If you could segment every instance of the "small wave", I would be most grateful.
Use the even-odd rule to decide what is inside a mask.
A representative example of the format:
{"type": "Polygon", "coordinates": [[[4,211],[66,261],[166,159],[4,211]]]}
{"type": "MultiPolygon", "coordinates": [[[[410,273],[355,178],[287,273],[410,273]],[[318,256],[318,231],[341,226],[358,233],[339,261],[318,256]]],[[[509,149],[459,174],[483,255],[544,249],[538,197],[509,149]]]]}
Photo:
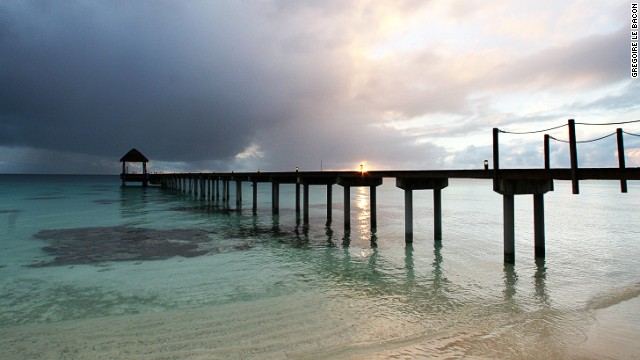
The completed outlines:
{"type": "Polygon", "coordinates": [[[640,282],[632,285],[622,288],[614,290],[598,295],[591,299],[587,303],[587,309],[594,310],[604,309],[618,304],[623,302],[640,296],[640,282]]]}

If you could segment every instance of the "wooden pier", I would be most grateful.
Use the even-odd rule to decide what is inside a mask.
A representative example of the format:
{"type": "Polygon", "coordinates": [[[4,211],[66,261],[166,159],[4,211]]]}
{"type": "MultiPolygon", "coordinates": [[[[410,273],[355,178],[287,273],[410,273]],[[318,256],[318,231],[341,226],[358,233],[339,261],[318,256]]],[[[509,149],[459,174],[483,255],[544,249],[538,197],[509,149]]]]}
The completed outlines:
{"type": "Polygon", "coordinates": [[[504,262],[515,263],[514,195],[529,195],[533,197],[535,257],[544,258],[546,254],[544,215],[544,194],[554,190],[554,180],[572,180],[573,194],[579,194],[579,180],[620,180],[621,192],[627,192],[627,180],[640,180],[640,168],[625,168],[624,149],[622,142],[622,129],[617,129],[619,168],[578,168],[574,120],[569,120],[567,125],[569,129],[571,168],[551,168],[549,161],[549,135],[544,135],[544,169],[501,169],[499,165],[499,133],[504,132],[496,128],[493,132],[493,169],[489,169],[486,160],[484,170],[404,170],[354,171],[303,171],[287,172],[174,173],[146,174],[145,179],[164,188],[187,193],[200,198],[229,204],[231,183],[235,182],[235,196],[237,209],[242,206],[242,182],[253,183],[252,212],[257,214],[257,183],[271,183],[271,202],[273,214],[279,214],[280,184],[296,184],[295,201],[296,217],[302,212],[303,224],[309,224],[309,186],[325,186],[327,195],[327,225],[332,222],[332,188],[337,184],[343,188],[344,200],[344,228],[350,229],[350,187],[369,187],[370,225],[373,230],[377,227],[376,196],[376,187],[382,184],[384,178],[395,178],[396,186],[404,191],[405,217],[405,241],[410,244],[413,240],[413,190],[433,190],[434,226],[434,241],[442,241],[442,192],[449,184],[449,179],[493,179],[493,190],[503,196],[503,220],[504,262]],[[302,207],[300,188],[302,186],[302,207]]]}
{"type": "MultiPolygon", "coordinates": [[[[303,224],[309,224],[309,186],[324,186],[327,190],[327,224],[332,222],[332,187],[337,184],[343,188],[344,198],[344,229],[350,228],[350,187],[369,187],[370,225],[373,230],[377,227],[376,196],[376,187],[382,184],[384,178],[395,178],[397,188],[403,189],[405,194],[405,241],[410,244],[413,240],[413,215],[412,192],[416,190],[432,190],[434,211],[434,241],[442,240],[441,191],[447,187],[450,179],[493,179],[497,185],[495,191],[503,196],[504,236],[504,261],[512,264],[515,260],[514,195],[532,195],[534,206],[534,229],[535,257],[545,258],[544,201],[544,194],[553,190],[553,180],[572,180],[574,175],[570,168],[548,170],[540,169],[478,170],[439,170],[397,171],[393,170],[358,172],[352,171],[299,172],[253,172],[231,173],[174,173],[150,174],[151,183],[160,185],[164,188],[187,193],[199,198],[226,203],[230,202],[230,189],[235,182],[235,194],[236,206],[240,208],[242,201],[242,182],[249,182],[253,183],[252,211],[255,215],[257,211],[257,183],[264,182],[272,183],[271,200],[273,214],[279,214],[280,195],[279,190],[280,184],[296,184],[296,197],[295,202],[296,214],[302,213],[303,224]]],[[[578,180],[640,180],[640,168],[611,169],[597,168],[583,168],[574,173],[578,180]]]]}

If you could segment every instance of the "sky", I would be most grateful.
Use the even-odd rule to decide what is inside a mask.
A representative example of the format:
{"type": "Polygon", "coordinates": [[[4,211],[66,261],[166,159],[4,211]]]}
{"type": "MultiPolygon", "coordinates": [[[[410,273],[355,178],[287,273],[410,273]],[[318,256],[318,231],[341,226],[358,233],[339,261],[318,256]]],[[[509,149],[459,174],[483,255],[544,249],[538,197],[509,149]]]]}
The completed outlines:
{"type": "MultiPolygon", "coordinates": [[[[1,1],[0,6],[0,173],[66,173],[117,174],[121,171],[120,157],[134,147],[150,158],[149,171],[293,171],[297,165],[301,171],[357,169],[363,161],[368,169],[482,169],[484,159],[492,160],[492,128],[510,131],[533,131],[565,124],[571,118],[584,123],[604,123],[640,120],[640,79],[630,77],[631,6],[629,1],[573,1],[375,0],[91,1],[1,1]]],[[[520,135],[500,133],[500,168],[543,167],[543,133],[520,135]]],[[[617,167],[616,136],[577,146],[582,167],[617,167]]],[[[577,126],[578,140],[592,140],[621,128],[640,135],[640,122],[621,125],[577,126]]],[[[569,165],[568,144],[551,141],[551,167],[565,167],[569,165]]],[[[640,166],[640,137],[625,135],[627,166],[640,166]]],[[[548,133],[559,139],[568,139],[567,126],[548,133]]]]}

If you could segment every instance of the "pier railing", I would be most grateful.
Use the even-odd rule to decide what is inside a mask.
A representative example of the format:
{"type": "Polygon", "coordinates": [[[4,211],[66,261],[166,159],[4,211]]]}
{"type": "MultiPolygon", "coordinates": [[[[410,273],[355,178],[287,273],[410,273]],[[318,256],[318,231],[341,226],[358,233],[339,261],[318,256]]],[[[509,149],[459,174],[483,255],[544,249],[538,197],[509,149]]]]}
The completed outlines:
{"type": "MultiPolygon", "coordinates": [[[[578,141],[576,137],[576,125],[591,126],[607,126],[628,124],[640,122],[640,120],[602,123],[591,123],[577,122],[573,119],[569,119],[568,123],[540,130],[528,131],[509,131],[496,128],[493,129],[493,157],[495,173],[494,175],[496,180],[502,175],[499,169],[499,133],[509,134],[524,135],[540,133],[544,133],[544,170],[551,171],[550,156],[550,140],[569,144],[570,152],[570,166],[572,186],[572,190],[574,194],[579,194],[579,180],[588,178],[597,179],[619,179],[621,186],[621,192],[627,193],[627,179],[634,179],[633,174],[636,171],[626,172],[624,141],[623,134],[631,136],[639,137],[639,134],[624,131],[622,128],[617,128],[615,132],[605,134],[593,139],[578,141]],[[616,134],[617,145],[618,167],[619,171],[612,171],[608,168],[589,169],[586,171],[581,171],[578,166],[578,157],[577,144],[591,143],[605,139],[616,134]],[[548,134],[546,132],[559,129],[566,126],[568,129],[568,140],[559,139],[548,134]]],[[[564,176],[555,178],[564,172],[554,172],[554,175],[549,174],[551,178],[567,180],[564,176]]],[[[496,185],[496,181],[494,181],[494,190],[496,185]]]]}

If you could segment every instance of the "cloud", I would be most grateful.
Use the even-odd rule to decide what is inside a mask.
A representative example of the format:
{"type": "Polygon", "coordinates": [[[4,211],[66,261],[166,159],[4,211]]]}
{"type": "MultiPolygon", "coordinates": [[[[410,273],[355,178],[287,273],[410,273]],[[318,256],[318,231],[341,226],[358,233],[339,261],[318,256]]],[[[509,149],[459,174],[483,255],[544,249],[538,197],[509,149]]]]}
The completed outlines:
{"type": "MultiPolygon", "coordinates": [[[[610,109],[623,118],[636,108],[632,95],[637,85],[618,86],[615,95],[603,91],[627,80],[627,36],[614,15],[622,8],[620,3],[608,11],[600,8],[593,19],[603,31],[594,30],[570,5],[515,5],[506,1],[490,7],[479,2],[405,1],[299,1],[277,0],[260,2],[208,1],[6,2],[0,14],[0,147],[24,154],[32,165],[65,158],[68,170],[82,170],[111,159],[116,160],[134,146],[164,169],[267,169],[318,168],[321,159],[326,168],[352,168],[363,160],[383,168],[425,168],[477,166],[472,153],[488,144],[492,126],[527,127],[567,118],[563,110],[587,117],[610,109]],[[513,33],[513,19],[528,12],[527,29],[513,33]],[[580,30],[558,32],[559,26],[568,24],[580,30]],[[531,42],[523,51],[524,40],[531,42]]],[[[0,163],[11,164],[11,158],[0,154],[0,163]]]]}

